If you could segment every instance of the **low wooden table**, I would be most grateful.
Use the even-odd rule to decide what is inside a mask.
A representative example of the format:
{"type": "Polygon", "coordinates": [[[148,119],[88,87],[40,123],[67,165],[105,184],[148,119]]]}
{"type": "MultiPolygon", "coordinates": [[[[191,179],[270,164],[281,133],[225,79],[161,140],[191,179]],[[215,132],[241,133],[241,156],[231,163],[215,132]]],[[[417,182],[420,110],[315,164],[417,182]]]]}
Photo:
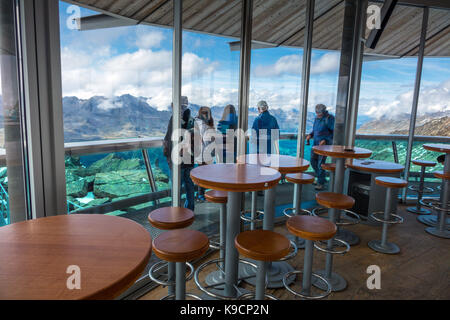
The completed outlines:
{"type": "MultiPolygon", "coordinates": [[[[260,165],[265,167],[269,167],[276,170],[283,175],[291,173],[298,173],[306,171],[310,164],[307,160],[293,156],[274,154],[249,154],[245,155],[237,156],[237,162],[244,162],[250,164],[260,165]]],[[[294,270],[294,268],[288,263],[283,261],[269,263],[266,275],[268,280],[267,287],[272,289],[275,288],[284,288],[283,280],[282,280],[285,274],[294,270]]],[[[273,215],[269,215],[265,210],[264,212],[263,229],[268,230],[274,230],[275,208],[273,211],[273,215]]],[[[245,281],[253,285],[256,285],[256,277],[249,277],[255,274],[255,269],[249,266],[244,269],[244,275],[245,281]]],[[[256,212],[256,202],[257,196],[256,192],[252,192],[252,217],[254,217],[256,212]]],[[[275,199],[271,200],[270,195],[265,195],[265,206],[275,204],[275,199]],[[266,201],[270,201],[271,203],[266,204],[266,201]]],[[[297,194],[298,190],[298,185],[295,186],[294,194],[297,194]]],[[[287,282],[293,282],[295,278],[291,277],[287,282]]],[[[254,229],[254,225],[251,225],[251,229],[254,229]]]]}
{"type": "MultiPolygon", "coordinates": [[[[350,148],[345,146],[335,145],[324,145],[320,146],[313,146],[313,150],[316,154],[336,158],[336,167],[334,181],[334,193],[343,193],[345,166],[345,159],[362,159],[370,157],[372,155],[372,151],[367,149],[356,147],[350,148]]],[[[331,285],[333,291],[339,291],[344,290],[347,286],[346,280],[338,274],[332,271],[332,255],[327,253],[326,265],[325,270],[317,271],[316,273],[324,277],[331,285]]],[[[346,242],[350,245],[358,244],[360,241],[359,237],[354,233],[338,227],[338,232],[334,238],[342,240],[346,242]]],[[[340,215],[340,210],[336,209],[330,209],[328,215],[331,222],[335,223],[340,215]]],[[[333,239],[329,239],[326,247],[331,250],[333,246],[333,239]]],[[[314,281],[314,285],[320,288],[323,284],[320,282],[314,281]]]]}
{"type": "MultiPolygon", "coordinates": [[[[223,294],[224,296],[237,298],[238,294],[236,289],[238,281],[239,255],[234,243],[235,238],[240,230],[240,219],[242,192],[267,190],[266,195],[273,200],[275,188],[281,178],[281,174],[277,171],[273,169],[257,165],[243,164],[222,164],[201,165],[192,170],[190,174],[191,178],[195,184],[204,188],[224,191],[228,191],[227,216],[227,223],[225,257],[225,286],[223,294]]],[[[271,203],[265,203],[265,212],[269,215],[274,215],[274,201],[271,203]]]]}
{"type": "Polygon", "coordinates": [[[149,232],[143,227],[131,220],[119,217],[94,214],[72,214],[41,218],[12,224],[0,228],[0,299],[52,299],[113,299],[133,284],[145,269],[151,254],[151,238],[149,232]],[[69,289],[67,283],[73,272],[67,274],[68,266],[78,266],[80,271],[80,289],[69,289]]]}
{"type": "MultiPolygon", "coordinates": [[[[349,170],[347,179],[347,194],[353,196],[356,201],[354,211],[366,219],[366,223],[373,225],[379,225],[380,223],[368,218],[368,214],[384,210],[384,202],[378,199],[385,199],[387,189],[376,184],[374,179],[379,176],[385,176],[400,177],[400,174],[404,171],[404,166],[400,164],[378,160],[360,160],[356,159],[347,161],[346,165],[349,170]],[[353,189],[358,185],[366,185],[368,189],[370,189],[367,202],[358,200],[357,192],[353,189]]],[[[398,202],[396,198],[392,196],[391,208],[395,210],[398,202]]]]}
{"type": "MultiPolygon", "coordinates": [[[[450,180],[444,179],[442,183],[442,186],[440,198],[441,208],[445,210],[442,210],[436,217],[435,215],[421,216],[417,217],[417,220],[421,222],[430,226],[431,227],[425,228],[426,232],[438,237],[445,238],[450,238],[450,231],[448,226],[450,223],[450,219],[446,217],[448,212],[444,211],[450,209],[450,180]]],[[[443,169],[444,174],[450,174],[450,145],[440,144],[424,144],[423,148],[427,150],[441,153],[445,153],[444,170],[443,169]]]]}

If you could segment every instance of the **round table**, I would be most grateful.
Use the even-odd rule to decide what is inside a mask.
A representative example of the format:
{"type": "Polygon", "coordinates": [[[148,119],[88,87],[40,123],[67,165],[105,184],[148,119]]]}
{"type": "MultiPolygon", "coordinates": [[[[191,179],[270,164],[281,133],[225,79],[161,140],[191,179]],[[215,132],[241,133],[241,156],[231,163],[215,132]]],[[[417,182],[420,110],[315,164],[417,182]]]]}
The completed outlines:
{"type": "MultiPolygon", "coordinates": [[[[270,154],[249,154],[236,157],[238,163],[246,163],[269,167],[276,170],[283,175],[291,173],[297,173],[306,171],[310,164],[307,160],[288,155],[270,154]]],[[[268,279],[267,288],[284,288],[283,279],[285,274],[294,270],[291,265],[284,261],[270,262],[267,269],[267,277],[268,279]]],[[[273,210],[273,215],[269,215],[265,210],[264,212],[263,229],[268,230],[273,230],[274,228],[275,210],[273,210]]],[[[245,281],[255,286],[256,281],[254,268],[248,266],[244,268],[244,273],[245,281]]],[[[266,206],[266,201],[275,202],[274,196],[276,192],[275,187],[272,191],[266,192],[265,199],[265,208],[266,206]]],[[[256,212],[256,192],[252,192],[252,217],[254,217],[256,212]]],[[[299,191],[297,184],[294,190],[294,200],[299,191]]],[[[299,245],[302,239],[300,239],[293,237],[293,239],[299,245]]],[[[288,281],[288,283],[294,281],[296,277],[291,277],[288,281]]],[[[255,228],[252,224],[251,229],[255,228]]]]}
{"type": "Polygon", "coordinates": [[[113,299],[133,284],[143,272],[150,258],[152,246],[149,232],[143,227],[131,220],[119,217],[94,214],[72,214],[47,217],[15,223],[0,228],[0,299],[24,299],[28,300],[41,299],[113,299]],[[77,274],[80,280],[78,289],[77,274]]]}
{"type": "MultiPolygon", "coordinates": [[[[443,238],[450,238],[450,231],[446,226],[449,219],[446,218],[447,212],[442,209],[441,213],[435,216],[431,215],[425,216],[421,216],[417,217],[418,221],[419,221],[430,226],[425,229],[429,234],[443,238]]],[[[444,169],[443,172],[450,175],[450,145],[440,144],[424,144],[423,148],[427,150],[441,153],[445,153],[444,169]]],[[[442,188],[440,198],[441,208],[448,210],[449,207],[448,204],[450,201],[450,180],[445,179],[442,184],[442,188]]]]}
{"type": "MultiPolygon", "coordinates": [[[[372,155],[372,151],[367,149],[356,147],[351,148],[346,146],[336,145],[323,145],[319,146],[313,146],[313,152],[319,155],[332,157],[336,159],[336,167],[334,181],[334,193],[343,193],[343,189],[345,168],[345,159],[362,159],[370,157],[372,155]]],[[[316,273],[326,278],[331,285],[333,291],[340,291],[346,289],[347,283],[345,279],[336,273],[332,272],[332,254],[327,254],[326,263],[326,270],[318,271],[316,273]]],[[[351,245],[359,243],[360,241],[359,237],[355,234],[349,231],[339,228],[340,232],[335,237],[344,241],[351,245]]],[[[339,220],[339,214],[340,210],[336,209],[330,209],[329,218],[333,223],[336,222],[336,216],[339,220]]],[[[333,247],[333,239],[328,240],[327,248],[330,249],[333,247]]],[[[315,286],[321,287],[321,282],[313,281],[315,286]]]]}
{"type": "MultiPolygon", "coordinates": [[[[238,281],[239,255],[234,243],[236,237],[240,230],[240,223],[241,201],[243,192],[264,190],[273,190],[267,194],[273,194],[274,187],[277,185],[281,178],[281,174],[277,171],[273,169],[257,165],[245,164],[215,164],[199,166],[192,170],[190,174],[191,178],[196,185],[204,188],[224,191],[228,191],[227,214],[227,224],[225,254],[225,286],[223,295],[230,297],[238,297],[238,292],[237,285],[238,281]]],[[[270,215],[274,215],[274,203],[267,205],[265,201],[265,212],[270,215]]]]}
{"type": "Polygon", "coordinates": [[[356,170],[364,172],[376,173],[387,174],[394,174],[403,172],[404,166],[400,164],[396,163],[378,160],[361,160],[355,159],[346,163],[346,167],[356,170]]]}

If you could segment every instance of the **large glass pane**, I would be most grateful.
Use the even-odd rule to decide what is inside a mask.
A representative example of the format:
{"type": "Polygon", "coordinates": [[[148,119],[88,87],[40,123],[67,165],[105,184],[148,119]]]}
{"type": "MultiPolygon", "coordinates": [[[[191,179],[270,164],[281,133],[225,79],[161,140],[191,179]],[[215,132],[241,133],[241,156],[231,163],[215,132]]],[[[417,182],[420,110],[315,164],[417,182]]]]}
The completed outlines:
{"type": "Polygon", "coordinates": [[[0,226],[7,224],[25,220],[27,219],[27,198],[25,195],[27,177],[26,173],[26,165],[24,161],[24,143],[22,134],[23,116],[21,101],[19,93],[18,66],[18,57],[16,43],[17,32],[15,26],[15,1],[10,0],[0,1],[0,75],[1,79],[0,100],[0,226]]]}

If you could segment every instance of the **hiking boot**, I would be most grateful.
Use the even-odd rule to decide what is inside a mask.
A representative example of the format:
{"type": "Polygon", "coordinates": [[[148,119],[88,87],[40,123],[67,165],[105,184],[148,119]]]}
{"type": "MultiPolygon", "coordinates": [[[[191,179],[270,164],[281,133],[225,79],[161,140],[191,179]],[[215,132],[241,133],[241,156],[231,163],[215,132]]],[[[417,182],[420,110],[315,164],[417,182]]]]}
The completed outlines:
{"type": "Polygon", "coordinates": [[[315,190],[323,190],[324,189],[324,185],[318,184],[317,184],[315,188],[315,190]]]}

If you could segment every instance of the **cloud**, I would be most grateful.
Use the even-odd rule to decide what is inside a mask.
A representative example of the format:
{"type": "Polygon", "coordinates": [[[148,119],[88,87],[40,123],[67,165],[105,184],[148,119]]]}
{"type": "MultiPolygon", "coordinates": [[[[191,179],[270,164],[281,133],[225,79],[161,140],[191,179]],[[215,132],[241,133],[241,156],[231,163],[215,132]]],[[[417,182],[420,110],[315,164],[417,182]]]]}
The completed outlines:
{"type": "MultiPolygon", "coordinates": [[[[302,57],[298,54],[291,55],[286,55],[281,57],[273,65],[259,65],[254,68],[253,75],[257,77],[276,77],[284,75],[301,76],[302,62],[302,57]]],[[[325,53],[317,59],[313,59],[311,63],[311,75],[329,73],[337,71],[339,66],[339,53],[325,53]]]]}
{"type": "MultiPolygon", "coordinates": [[[[139,48],[145,48],[147,49],[152,48],[156,48],[160,47],[161,43],[165,38],[163,32],[159,31],[147,31],[147,30],[144,32],[139,32],[137,33],[136,46],[139,48]]],[[[142,29],[137,29],[140,30],[142,29]]]]}
{"type": "MultiPolygon", "coordinates": [[[[360,111],[362,114],[371,116],[377,118],[384,116],[391,118],[395,117],[401,114],[411,114],[413,95],[413,90],[411,90],[398,95],[391,101],[376,97],[360,98],[360,111]]],[[[437,84],[428,86],[422,89],[419,94],[418,115],[422,115],[428,113],[450,111],[450,80],[448,80],[437,84]]]]}

